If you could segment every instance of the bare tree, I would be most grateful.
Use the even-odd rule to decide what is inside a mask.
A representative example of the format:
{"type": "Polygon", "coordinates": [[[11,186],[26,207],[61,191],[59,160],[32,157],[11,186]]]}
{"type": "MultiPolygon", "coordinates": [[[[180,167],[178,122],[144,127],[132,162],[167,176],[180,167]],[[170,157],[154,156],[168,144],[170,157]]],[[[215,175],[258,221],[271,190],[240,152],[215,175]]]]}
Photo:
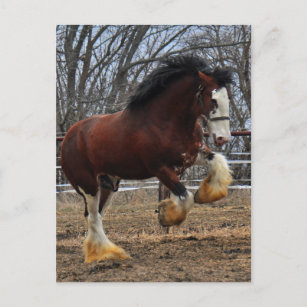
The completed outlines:
{"type": "MultiPolygon", "coordinates": [[[[57,133],[63,135],[74,122],[98,113],[112,113],[122,109],[125,105],[134,88],[139,84],[148,73],[154,69],[159,61],[171,55],[193,53],[204,58],[212,68],[219,66],[233,68],[235,82],[231,87],[231,130],[250,129],[251,121],[250,53],[251,37],[251,28],[245,25],[225,26],[195,26],[187,25],[183,26],[167,25],[122,25],[118,26],[106,25],[99,26],[87,25],[57,26],[57,90],[56,94],[57,112],[57,133]]],[[[234,138],[227,146],[226,150],[250,151],[250,137],[234,138]]],[[[194,176],[204,171],[200,169],[193,169],[189,172],[194,176]]]]}
{"type": "MultiPolygon", "coordinates": [[[[229,65],[229,51],[233,52],[233,56],[240,54],[245,60],[247,55],[238,51],[245,50],[248,54],[249,48],[248,33],[241,34],[248,31],[244,25],[240,31],[239,35],[235,35],[234,26],[228,29],[224,27],[196,26],[150,26],[146,25],[134,26],[58,26],[57,31],[57,126],[58,132],[64,134],[72,123],[95,113],[115,112],[122,109],[133,88],[143,79],[145,75],[155,67],[157,61],[171,55],[193,52],[202,54],[213,66],[217,63],[224,65],[229,65]],[[234,33],[229,37],[230,29],[234,33]]],[[[238,65],[235,71],[240,75],[238,79],[242,83],[242,87],[246,87],[249,83],[245,76],[249,76],[248,64],[244,69],[238,65]]],[[[234,102],[233,110],[239,120],[242,113],[241,109],[237,110],[238,102],[234,102]]],[[[250,94],[245,89],[244,94],[246,100],[250,94]]],[[[245,114],[240,123],[241,127],[246,118],[245,114]]],[[[236,62],[232,60],[231,65],[236,62]]]]}

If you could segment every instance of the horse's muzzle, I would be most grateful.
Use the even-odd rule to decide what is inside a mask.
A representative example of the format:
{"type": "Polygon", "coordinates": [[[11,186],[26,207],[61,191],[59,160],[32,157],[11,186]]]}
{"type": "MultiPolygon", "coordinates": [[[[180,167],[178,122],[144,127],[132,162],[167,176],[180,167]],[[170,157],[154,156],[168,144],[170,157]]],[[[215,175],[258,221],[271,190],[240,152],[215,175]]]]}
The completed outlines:
{"type": "Polygon", "coordinates": [[[213,134],[212,137],[215,145],[220,146],[221,146],[229,142],[230,140],[231,139],[227,137],[219,136],[217,138],[216,134],[213,134]]]}
{"type": "Polygon", "coordinates": [[[221,146],[227,143],[227,141],[228,143],[230,139],[228,138],[221,137],[217,137],[215,140],[216,145],[221,146]]]}

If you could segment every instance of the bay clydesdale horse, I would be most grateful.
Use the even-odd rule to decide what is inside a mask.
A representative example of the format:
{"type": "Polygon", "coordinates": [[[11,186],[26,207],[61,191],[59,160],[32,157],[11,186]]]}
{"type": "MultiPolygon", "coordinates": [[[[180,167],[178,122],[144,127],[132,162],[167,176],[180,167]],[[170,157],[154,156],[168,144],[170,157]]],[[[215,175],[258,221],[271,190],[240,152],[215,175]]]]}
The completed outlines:
{"type": "Polygon", "coordinates": [[[171,58],[163,62],[139,84],[135,92],[129,99],[127,107],[123,110],[114,114],[96,115],[78,122],[71,127],[64,138],[61,150],[61,163],[64,172],[74,188],[83,197],[86,207],[86,214],[88,221],[88,232],[84,248],[86,262],[99,261],[105,259],[125,259],[130,256],[122,249],[108,239],[103,229],[102,218],[113,192],[117,191],[120,179],[144,179],[156,176],[171,192],[171,198],[162,202],[159,207],[159,222],[165,226],[182,224],[195,202],[201,203],[213,201],[224,197],[227,193],[227,187],[231,181],[231,175],[224,157],[211,152],[203,143],[203,132],[198,120],[205,117],[211,138],[215,144],[222,145],[230,140],[229,119],[229,99],[226,85],[231,82],[231,72],[227,69],[211,69],[202,59],[192,56],[181,56],[171,58]],[[209,163],[209,174],[194,196],[177,178],[183,171],[195,163],[202,164],[209,163]]]}

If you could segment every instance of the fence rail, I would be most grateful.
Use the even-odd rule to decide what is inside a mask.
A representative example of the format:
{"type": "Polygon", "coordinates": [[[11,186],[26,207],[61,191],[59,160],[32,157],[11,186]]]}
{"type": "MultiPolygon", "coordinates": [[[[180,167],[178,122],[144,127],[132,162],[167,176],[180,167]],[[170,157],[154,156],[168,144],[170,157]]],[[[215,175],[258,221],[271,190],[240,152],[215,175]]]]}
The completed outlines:
{"type": "MultiPolygon", "coordinates": [[[[159,180],[156,178],[152,178],[147,180],[122,180],[120,184],[119,192],[136,190],[143,189],[153,189],[160,190],[159,180]]],[[[251,189],[251,178],[242,178],[240,179],[234,179],[233,184],[228,188],[233,189],[251,189]]],[[[185,179],[180,181],[186,184],[186,188],[193,190],[193,189],[197,189],[200,183],[204,179],[185,179]]],[[[62,183],[60,184],[56,184],[56,193],[69,192],[75,192],[72,187],[70,183],[62,183]]],[[[228,160],[231,169],[231,165],[250,165],[252,160],[228,160]]],[[[56,170],[62,173],[61,166],[56,166],[56,170]]],[[[248,156],[252,155],[249,153],[241,153],[248,156]]]]}

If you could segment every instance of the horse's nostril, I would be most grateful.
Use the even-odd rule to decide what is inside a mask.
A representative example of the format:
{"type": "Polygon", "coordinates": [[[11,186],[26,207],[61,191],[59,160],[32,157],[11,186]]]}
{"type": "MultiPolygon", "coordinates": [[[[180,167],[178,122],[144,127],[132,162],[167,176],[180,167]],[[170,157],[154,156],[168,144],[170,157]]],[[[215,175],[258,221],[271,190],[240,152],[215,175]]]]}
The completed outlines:
{"type": "Polygon", "coordinates": [[[217,145],[221,145],[220,146],[226,143],[228,141],[223,137],[217,137],[216,140],[217,145]]]}

